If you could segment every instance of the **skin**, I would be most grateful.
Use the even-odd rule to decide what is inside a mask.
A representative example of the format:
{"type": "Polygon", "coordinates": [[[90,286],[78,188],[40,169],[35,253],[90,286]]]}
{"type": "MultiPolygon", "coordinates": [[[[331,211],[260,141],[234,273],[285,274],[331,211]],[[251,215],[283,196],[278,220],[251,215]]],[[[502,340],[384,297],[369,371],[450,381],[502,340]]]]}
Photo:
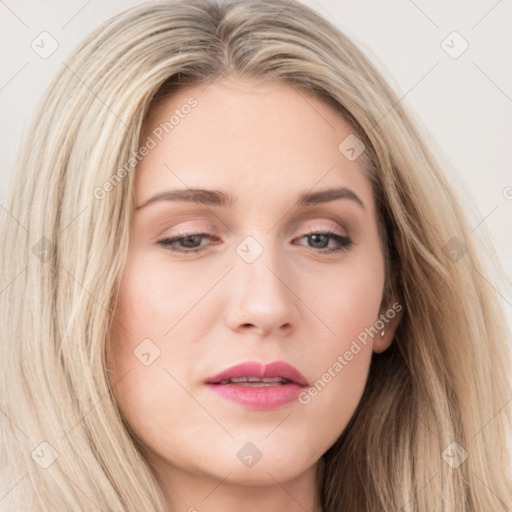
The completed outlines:
{"type": "MultiPolygon", "coordinates": [[[[280,82],[257,83],[233,77],[211,84],[191,87],[162,102],[147,120],[142,141],[193,95],[199,104],[143,159],[136,170],[135,201],[137,208],[158,192],[191,188],[221,189],[234,195],[236,203],[229,208],[182,201],[156,201],[136,211],[131,227],[128,256],[121,280],[109,351],[110,376],[121,411],[163,488],[170,510],[211,512],[258,511],[321,511],[314,485],[321,455],[337,440],[356,410],[366,384],[372,353],[388,349],[400,316],[386,324],[385,337],[375,336],[306,406],[296,401],[272,411],[256,411],[222,398],[203,386],[204,379],[243,361],[285,361],[297,368],[312,385],[348,350],[358,334],[374,324],[390,305],[383,303],[384,264],[371,185],[360,169],[363,156],[351,162],[337,148],[352,131],[339,114],[317,99],[280,82]],[[305,207],[294,205],[299,193],[341,186],[349,188],[364,202],[364,209],[354,200],[342,199],[305,207]],[[210,233],[210,237],[194,238],[192,247],[203,247],[202,253],[179,254],[157,242],[181,234],[185,230],[210,233]],[[331,229],[355,243],[339,253],[325,254],[325,249],[340,247],[335,238],[316,239],[304,235],[331,229]],[[146,367],[133,352],[147,337],[160,349],[160,356],[146,367]],[[237,246],[250,235],[264,251],[250,264],[236,252],[237,246]],[[241,463],[236,453],[249,441],[263,454],[260,460],[250,468],[241,463]]],[[[186,240],[173,245],[186,250],[186,240]]]]}

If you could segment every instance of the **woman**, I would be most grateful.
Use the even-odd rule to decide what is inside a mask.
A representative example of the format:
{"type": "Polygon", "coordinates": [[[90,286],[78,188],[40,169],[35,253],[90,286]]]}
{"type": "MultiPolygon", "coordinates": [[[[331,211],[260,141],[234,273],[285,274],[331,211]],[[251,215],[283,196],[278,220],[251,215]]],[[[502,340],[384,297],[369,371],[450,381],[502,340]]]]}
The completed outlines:
{"type": "Polygon", "coordinates": [[[282,0],[223,3],[195,1],[145,3],[113,18],[88,37],[54,81],[34,120],[28,148],[20,156],[2,224],[2,372],[6,487],[4,502],[9,510],[209,511],[258,510],[468,512],[512,509],[512,491],[506,453],[510,392],[506,328],[496,295],[481,278],[485,272],[454,194],[399,100],[365,56],[333,26],[303,5],[282,0]]]}

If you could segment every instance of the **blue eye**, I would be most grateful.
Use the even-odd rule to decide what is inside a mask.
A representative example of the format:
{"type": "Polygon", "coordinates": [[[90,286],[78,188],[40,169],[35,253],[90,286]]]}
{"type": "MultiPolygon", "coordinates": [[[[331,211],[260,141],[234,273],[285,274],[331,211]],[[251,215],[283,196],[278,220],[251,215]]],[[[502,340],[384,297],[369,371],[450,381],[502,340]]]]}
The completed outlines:
{"type": "MultiPolygon", "coordinates": [[[[353,241],[349,237],[338,234],[331,230],[329,231],[312,231],[296,239],[308,238],[317,247],[311,247],[321,254],[330,254],[348,250],[353,245],[353,241]],[[333,239],[339,246],[328,248],[329,242],[333,239]]],[[[209,233],[183,233],[171,238],[166,238],[156,242],[170,251],[182,254],[195,253],[204,250],[204,246],[201,246],[201,240],[204,238],[212,238],[209,233]]]]}
{"type": "Polygon", "coordinates": [[[319,244],[323,247],[312,247],[315,249],[319,249],[320,252],[326,254],[335,253],[348,250],[353,243],[353,241],[347,236],[340,235],[334,231],[330,230],[325,232],[312,231],[301,237],[299,239],[308,237],[313,244],[319,244]],[[329,248],[323,246],[328,245],[330,240],[336,240],[338,247],[329,248]]]}

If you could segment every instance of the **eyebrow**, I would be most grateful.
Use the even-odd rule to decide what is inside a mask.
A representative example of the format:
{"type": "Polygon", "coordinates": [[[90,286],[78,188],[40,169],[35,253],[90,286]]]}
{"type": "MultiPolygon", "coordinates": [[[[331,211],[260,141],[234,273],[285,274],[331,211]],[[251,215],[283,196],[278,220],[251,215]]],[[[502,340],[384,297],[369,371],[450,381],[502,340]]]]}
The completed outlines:
{"type": "MultiPolygon", "coordinates": [[[[185,201],[223,207],[232,207],[235,203],[235,198],[229,193],[220,190],[190,188],[167,191],[155,194],[142,204],[137,207],[136,211],[160,201],[185,201]]],[[[365,209],[364,203],[351,189],[344,187],[336,187],[314,192],[304,192],[300,194],[296,203],[299,206],[309,206],[341,199],[347,199],[353,201],[358,204],[361,208],[365,209]]]]}

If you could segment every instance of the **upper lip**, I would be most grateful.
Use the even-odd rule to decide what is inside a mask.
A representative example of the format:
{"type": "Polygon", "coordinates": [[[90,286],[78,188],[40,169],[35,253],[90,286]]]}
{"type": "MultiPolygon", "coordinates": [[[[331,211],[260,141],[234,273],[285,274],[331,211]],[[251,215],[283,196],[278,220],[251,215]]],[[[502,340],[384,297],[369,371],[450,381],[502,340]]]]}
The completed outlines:
{"type": "Polygon", "coordinates": [[[306,378],[294,367],[287,363],[282,361],[277,361],[265,364],[257,362],[249,361],[228,368],[209,378],[204,382],[212,384],[225,380],[235,378],[245,377],[266,378],[281,377],[302,386],[308,386],[306,378]]]}

